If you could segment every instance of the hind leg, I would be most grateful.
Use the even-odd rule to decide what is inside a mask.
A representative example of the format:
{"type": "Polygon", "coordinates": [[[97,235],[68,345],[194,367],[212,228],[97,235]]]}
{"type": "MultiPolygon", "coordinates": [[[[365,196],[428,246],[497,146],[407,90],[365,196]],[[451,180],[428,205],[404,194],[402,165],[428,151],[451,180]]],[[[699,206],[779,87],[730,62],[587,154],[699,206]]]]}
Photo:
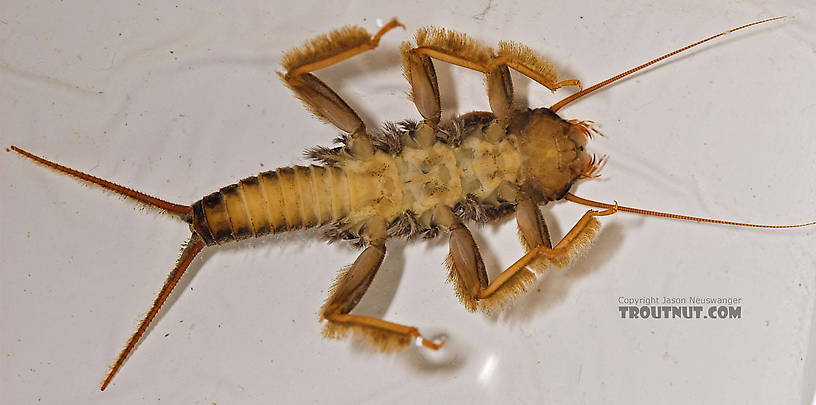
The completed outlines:
{"type": "Polygon", "coordinates": [[[343,338],[351,331],[366,338],[378,349],[388,351],[403,348],[414,342],[435,350],[443,346],[444,342],[425,339],[416,328],[367,316],[350,314],[366,292],[382,262],[385,254],[386,227],[383,218],[375,218],[368,223],[365,236],[368,246],[351,266],[340,275],[331,290],[329,297],[321,310],[321,317],[328,322],[324,330],[324,336],[332,338],[343,338]]]}
{"type": "Polygon", "coordinates": [[[279,75],[286,84],[313,114],[323,120],[330,123],[350,135],[349,145],[353,154],[360,156],[369,156],[373,154],[373,145],[362,121],[356,113],[337,93],[310,72],[327,67],[366,51],[376,48],[382,36],[395,27],[404,27],[394,18],[372,36],[361,27],[344,27],[316,37],[297,48],[291,50],[284,54],[282,63],[287,72],[279,75]]]}

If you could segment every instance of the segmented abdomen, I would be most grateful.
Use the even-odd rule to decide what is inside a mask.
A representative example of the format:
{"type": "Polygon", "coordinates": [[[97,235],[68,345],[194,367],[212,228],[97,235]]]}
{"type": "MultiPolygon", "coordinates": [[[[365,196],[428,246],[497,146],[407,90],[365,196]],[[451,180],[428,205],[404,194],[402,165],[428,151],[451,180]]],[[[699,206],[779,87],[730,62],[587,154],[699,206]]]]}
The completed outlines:
{"type": "Polygon", "coordinates": [[[315,226],[337,221],[349,214],[348,179],[343,170],[335,167],[309,166],[294,166],[266,172],[242,180],[236,184],[226,186],[193,204],[193,228],[208,245],[216,244],[274,233],[315,226]]]}

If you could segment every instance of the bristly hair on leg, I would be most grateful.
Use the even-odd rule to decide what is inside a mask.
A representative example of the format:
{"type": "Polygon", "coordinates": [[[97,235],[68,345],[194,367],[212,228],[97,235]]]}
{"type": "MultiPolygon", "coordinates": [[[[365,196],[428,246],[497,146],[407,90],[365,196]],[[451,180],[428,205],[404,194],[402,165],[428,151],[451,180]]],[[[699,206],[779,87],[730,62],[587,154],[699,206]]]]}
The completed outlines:
{"type": "Polygon", "coordinates": [[[584,254],[591,245],[593,240],[600,230],[600,222],[593,217],[587,225],[569,245],[569,250],[563,255],[550,259],[554,266],[558,268],[565,268],[574,260],[584,254]]]}
{"type": "Polygon", "coordinates": [[[342,339],[351,334],[357,339],[363,340],[378,351],[386,353],[402,350],[408,347],[414,342],[414,338],[408,335],[401,334],[380,329],[361,325],[349,325],[327,320],[323,330],[323,336],[330,339],[342,339]]]}
{"type": "Polygon", "coordinates": [[[433,27],[425,27],[417,31],[415,38],[417,46],[443,51],[452,55],[457,55],[465,59],[474,61],[479,64],[484,65],[488,65],[493,58],[493,49],[481,44],[462,33],[443,28],[433,27]]]}
{"type": "Polygon", "coordinates": [[[516,273],[497,290],[490,296],[479,300],[479,309],[484,312],[489,314],[498,312],[509,306],[519,296],[527,292],[530,288],[536,284],[538,280],[535,273],[527,269],[522,269],[516,273]]]}
{"type": "Polygon", "coordinates": [[[321,60],[327,59],[333,56],[356,47],[367,43],[371,40],[371,36],[364,28],[357,26],[347,26],[333,30],[328,33],[319,35],[311,39],[299,46],[284,54],[281,63],[287,71],[291,71],[298,67],[321,60]]]}
{"type": "MultiPolygon", "coordinates": [[[[547,270],[551,268],[553,264],[549,258],[543,256],[539,256],[526,266],[527,268],[539,275],[544,274],[547,270]]],[[[530,246],[527,241],[524,237],[520,230],[517,230],[517,234],[525,254],[535,247],[534,246],[530,246]]]]}
{"type": "Polygon", "coordinates": [[[454,287],[455,294],[468,311],[475,312],[478,307],[478,300],[470,294],[470,293],[465,287],[454,266],[453,260],[449,253],[444,262],[445,267],[448,269],[448,280],[454,287]]]}
{"type": "Polygon", "coordinates": [[[327,298],[319,312],[319,320],[326,322],[323,330],[323,334],[326,338],[337,339],[341,339],[346,337],[352,332],[356,338],[361,338],[365,340],[376,349],[382,352],[388,352],[400,350],[410,345],[412,341],[411,337],[388,331],[363,325],[341,323],[327,319],[330,309],[329,304],[335,301],[335,296],[340,286],[349,281],[351,265],[342,268],[330,287],[327,298]]]}
{"type": "Polygon", "coordinates": [[[535,51],[525,45],[516,42],[508,41],[500,41],[497,56],[501,57],[503,56],[517,61],[529,69],[539,74],[545,82],[554,86],[558,81],[557,72],[551,63],[535,51]]]}
{"type": "MultiPolygon", "coordinates": [[[[600,229],[600,222],[592,218],[587,225],[568,246],[568,250],[562,255],[550,258],[544,257],[537,258],[523,269],[516,273],[489,297],[483,298],[478,302],[481,310],[488,313],[502,309],[512,302],[516,297],[524,293],[537,282],[536,274],[540,274],[550,267],[565,268],[575,259],[585,252],[600,229]]],[[[532,249],[520,233],[519,238],[525,251],[528,252],[532,249]]]]}
{"type": "Polygon", "coordinates": [[[333,302],[337,292],[341,285],[348,280],[349,276],[349,271],[352,266],[348,265],[341,268],[328,290],[327,298],[318,313],[319,314],[318,319],[321,320],[325,320],[329,310],[329,303],[333,302]]]}

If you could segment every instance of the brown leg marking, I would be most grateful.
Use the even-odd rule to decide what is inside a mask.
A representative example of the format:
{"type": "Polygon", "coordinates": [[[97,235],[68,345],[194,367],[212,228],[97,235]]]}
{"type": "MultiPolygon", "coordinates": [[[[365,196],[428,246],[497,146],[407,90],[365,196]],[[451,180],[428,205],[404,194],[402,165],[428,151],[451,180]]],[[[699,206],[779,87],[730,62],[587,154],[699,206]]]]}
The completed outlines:
{"type": "MultiPolygon", "coordinates": [[[[552,248],[552,244],[548,228],[539,208],[530,198],[520,195],[516,209],[516,216],[519,238],[525,253],[539,246],[543,246],[548,248],[552,248]]],[[[530,263],[528,267],[535,272],[539,274],[551,266],[548,260],[537,260],[530,263]]]]}
{"type": "Polygon", "coordinates": [[[410,97],[425,120],[435,127],[441,119],[441,110],[439,88],[434,66],[431,60],[428,56],[419,54],[413,51],[411,43],[404,42],[401,47],[401,52],[403,67],[403,75],[411,86],[411,90],[410,97]]]}
{"type": "Polygon", "coordinates": [[[488,277],[477,246],[469,230],[462,224],[449,207],[445,206],[437,206],[433,213],[433,222],[450,231],[449,246],[449,254],[445,263],[449,271],[449,280],[454,284],[456,295],[469,311],[475,311],[478,307],[477,297],[480,291],[488,285],[488,277]]]}
{"type": "Polygon", "coordinates": [[[552,249],[552,244],[548,229],[538,206],[530,198],[524,198],[518,200],[516,211],[516,216],[518,228],[522,243],[526,251],[539,246],[544,246],[552,249]]]}
{"type": "Polygon", "coordinates": [[[382,262],[385,254],[386,227],[383,218],[373,218],[366,226],[366,238],[369,246],[365,249],[353,264],[340,275],[331,289],[329,297],[321,310],[321,317],[327,321],[323,336],[330,338],[342,338],[352,332],[366,338],[373,346],[382,351],[389,351],[402,349],[414,342],[435,350],[440,348],[445,342],[423,338],[417,328],[390,322],[377,318],[366,316],[349,314],[365,294],[382,262]]]}

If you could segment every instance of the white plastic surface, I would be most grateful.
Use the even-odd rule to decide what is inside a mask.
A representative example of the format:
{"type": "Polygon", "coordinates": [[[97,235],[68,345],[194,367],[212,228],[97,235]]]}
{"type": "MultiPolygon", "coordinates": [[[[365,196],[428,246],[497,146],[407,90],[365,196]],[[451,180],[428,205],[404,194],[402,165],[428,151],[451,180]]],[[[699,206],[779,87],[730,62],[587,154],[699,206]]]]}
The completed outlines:
{"type": "MultiPolygon", "coordinates": [[[[497,318],[467,312],[457,301],[441,264],[447,252],[444,237],[432,242],[391,241],[384,265],[358,310],[450,337],[442,353],[413,349],[394,355],[380,355],[357,343],[322,339],[316,313],[337,270],[355,259],[356,250],[319,241],[315,232],[208,250],[198,258],[152,329],[104,393],[97,385],[153,300],[189,231],[185,225],[33,164],[8,152],[0,160],[0,403],[210,404],[215,403],[610,403],[811,403],[816,382],[813,292],[816,282],[816,229],[776,231],[731,228],[621,214],[601,219],[603,228],[592,249],[569,270],[550,273],[538,287],[497,318]],[[621,320],[618,297],[741,297],[741,320],[621,320]]],[[[760,223],[797,223],[816,218],[816,125],[816,13],[810,1],[716,2],[556,2],[473,2],[251,2],[4,2],[0,16],[0,146],[16,145],[75,168],[175,202],[186,203],[256,172],[301,162],[304,147],[329,144],[339,131],[312,118],[277,78],[281,52],[317,34],[345,24],[359,24],[374,32],[378,23],[396,15],[409,28],[388,33],[377,50],[317,73],[352,105],[373,129],[382,121],[420,117],[405,95],[409,87],[401,76],[398,48],[419,27],[433,24],[461,31],[491,45],[505,39],[523,42],[551,59],[563,78],[579,78],[588,86],[675,48],[738,25],[779,14],[796,17],[737,33],[643,72],[561,110],[562,117],[594,120],[606,137],[592,140],[591,151],[611,156],[601,178],[575,187],[576,195],[638,207],[760,223]]],[[[446,115],[489,108],[479,74],[436,62],[446,115]]],[[[494,226],[472,227],[492,277],[521,254],[512,220],[494,226]]],[[[516,74],[517,99],[532,106],[548,106],[575,90],[563,88],[555,95],[516,74]]],[[[553,237],[560,238],[587,208],[560,202],[544,209],[553,237]]]]}

